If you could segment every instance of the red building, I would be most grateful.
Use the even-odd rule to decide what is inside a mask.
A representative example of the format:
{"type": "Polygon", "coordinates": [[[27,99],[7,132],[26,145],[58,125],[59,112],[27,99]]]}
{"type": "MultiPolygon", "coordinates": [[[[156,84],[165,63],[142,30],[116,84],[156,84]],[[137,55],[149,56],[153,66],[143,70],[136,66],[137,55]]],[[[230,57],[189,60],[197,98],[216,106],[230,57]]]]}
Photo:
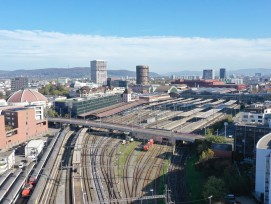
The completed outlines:
{"type": "Polygon", "coordinates": [[[6,109],[1,111],[0,120],[0,149],[7,149],[11,147],[19,144],[31,139],[36,136],[46,133],[48,130],[48,125],[47,120],[42,117],[41,114],[43,106],[30,106],[32,107],[16,108],[6,109]]]}
{"type": "Polygon", "coordinates": [[[191,88],[196,87],[203,87],[220,88],[235,88],[237,90],[241,90],[246,89],[246,85],[242,84],[238,85],[239,84],[225,84],[224,82],[217,80],[205,80],[201,79],[197,80],[192,80],[178,79],[176,80],[171,82],[171,84],[185,84],[189,87],[191,88]]]}

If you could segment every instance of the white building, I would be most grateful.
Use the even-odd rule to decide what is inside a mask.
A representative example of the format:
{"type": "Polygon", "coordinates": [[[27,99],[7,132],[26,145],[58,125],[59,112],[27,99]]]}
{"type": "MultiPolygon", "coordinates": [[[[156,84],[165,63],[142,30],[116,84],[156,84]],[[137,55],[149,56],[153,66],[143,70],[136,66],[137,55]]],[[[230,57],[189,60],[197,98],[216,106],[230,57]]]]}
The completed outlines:
{"type": "Polygon", "coordinates": [[[271,173],[270,175],[271,163],[270,159],[271,157],[271,132],[260,139],[257,144],[256,149],[256,171],[255,176],[256,174],[255,183],[255,191],[256,195],[259,199],[263,198],[264,200],[264,204],[269,204],[271,200],[270,199],[270,194],[271,184],[270,179],[271,173]]]}
{"type": "MultiPolygon", "coordinates": [[[[258,110],[256,112],[256,108],[255,110],[248,110],[241,113],[241,122],[246,123],[256,123],[264,125],[269,125],[270,129],[271,127],[271,108],[267,108],[263,107],[263,109],[262,109],[255,104],[254,104],[258,110]]],[[[263,104],[257,104],[260,106],[263,104]]]]}
{"type": "Polygon", "coordinates": [[[232,83],[239,84],[237,85],[243,84],[243,79],[241,78],[233,78],[232,80],[231,78],[231,83],[232,83]]]}
{"type": "Polygon", "coordinates": [[[4,152],[0,153],[0,175],[2,174],[9,169],[12,168],[15,163],[15,152],[13,151],[7,151],[9,152],[4,152]]]}
{"type": "Polygon", "coordinates": [[[5,99],[0,99],[0,106],[7,106],[8,105],[5,99]]]}
{"type": "Polygon", "coordinates": [[[91,66],[91,80],[95,83],[99,85],[97,86],[101,86],[106,85],[107,81],[107,62],[103,60],[95,60],[90,62],[91,66]]]}
{"type": "Polygon", "coordinates": [[[123,93],[123,102],[130,102],[131,100],[131,90],[128,88],[127,87],[123,93]]]}
{"type": "Polygon", "coordinates": [[[64,77],[60,77],[58,78],[58,82],[60,85],[64,85],[68,83],[69,79],[70,78],[64,77]]]}

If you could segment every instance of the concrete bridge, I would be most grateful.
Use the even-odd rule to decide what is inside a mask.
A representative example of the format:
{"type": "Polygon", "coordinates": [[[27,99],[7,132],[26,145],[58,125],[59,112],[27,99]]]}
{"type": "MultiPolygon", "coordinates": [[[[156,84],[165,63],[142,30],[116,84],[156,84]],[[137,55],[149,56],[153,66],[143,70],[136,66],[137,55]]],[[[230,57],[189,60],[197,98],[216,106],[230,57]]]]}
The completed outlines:
{"type": "Polygon", "coordinates": [[[174,132],[166,130],[149,129],[141,128],[143,127],[134,126],[119,124],[110,123],[99,121],[100,122],[80,119],[68,118],[47,118],[49,123],[50,122],[66,124],[81,125],[86,127],[105,128],[103,129],[117,130],[125,132],[131,132],[133,136],[137,137],[138,138],[153,138],[159,141],[160,140],[166,139],[174,144],[176,140],[180,140],[188,142],[193,142],[197,139],[201,139],[205,138],[203,136],[189,133],[174,132]]]}

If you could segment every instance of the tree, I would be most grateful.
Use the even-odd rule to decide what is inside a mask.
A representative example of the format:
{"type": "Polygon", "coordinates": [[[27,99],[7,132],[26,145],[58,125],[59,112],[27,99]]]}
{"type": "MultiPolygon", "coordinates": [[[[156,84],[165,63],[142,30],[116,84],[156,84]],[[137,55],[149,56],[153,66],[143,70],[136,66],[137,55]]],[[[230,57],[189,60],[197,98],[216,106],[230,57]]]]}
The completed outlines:
{"type": "Polygon", "coordinates": [[[5,98],[3,93],[1,91],[0,93],[0,99],[4,99],[5,98]]]}
{"type": "Polygon", "coordinates": [[[207,134],[206,132],[207,136],[212,136],[214,131],[213,128],[207,128],[207,132],[206,130],[207,134]]]}
{"type": "Polygon", "coordinates": [[[226,143],[226,141],[225,137],[221,136],[207,136],[206,139],[208,141],[211,143],[226,143]]]}
{"type": "Polygon", "coordinates": [[[208,147],[208,149],[202,152],[199,161],[200,159],[200,162],[209,160],[210,159],[214,157],[214,152],[210,149],[208,147]]]}
{"type": "Polygon", "coordinates": [[[58,115],[56,111],[50,108],[47,110],[47,115],[50,117],[57,117],[57,115],[58,115]]]}
{"type": "Polygon", "coordinates": [[[212,195],[213,196],[213,200],[218,201],[222,200],[225,194],[226,194],[226,190],[224,181],[222,179],[211,176],[211,178],[210,176],[204,186],[203,191],[203,196],[206,198],[212,195]]]}

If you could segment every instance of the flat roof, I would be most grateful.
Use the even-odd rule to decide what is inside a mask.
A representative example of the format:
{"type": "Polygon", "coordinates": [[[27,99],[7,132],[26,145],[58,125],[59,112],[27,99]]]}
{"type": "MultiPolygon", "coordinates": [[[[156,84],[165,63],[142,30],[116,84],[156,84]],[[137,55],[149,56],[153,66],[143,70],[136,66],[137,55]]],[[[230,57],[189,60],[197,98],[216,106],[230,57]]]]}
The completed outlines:
{"type": "Polygon", "coordinates": [[[258,141],[257,145],[257,149],[271,149],[271,133],[268,134],[264,136],[258,141]]]}
{"type": "Polygon", "coordinates": [[[7,157],[12,154],[14,153],[13,149],[12,151],[0,152],[0,157],[7,157]]]}

